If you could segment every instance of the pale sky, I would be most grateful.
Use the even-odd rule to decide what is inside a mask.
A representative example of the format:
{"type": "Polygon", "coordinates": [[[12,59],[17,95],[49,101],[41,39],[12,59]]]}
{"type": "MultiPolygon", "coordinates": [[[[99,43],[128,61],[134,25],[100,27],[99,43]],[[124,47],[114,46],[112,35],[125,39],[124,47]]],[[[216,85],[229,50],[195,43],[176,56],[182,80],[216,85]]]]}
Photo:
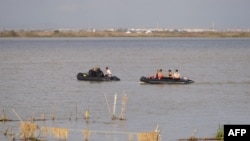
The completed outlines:
{"type": "Polygon", "coordinates": [[[124,28],[157,28],[157,26],[160,28],[178,29],[183,28],[212,28],[212,24],[217,29],[250,29],[250,0],[0,0],[0,30],[3,29],[91,29],[124,28]]]}

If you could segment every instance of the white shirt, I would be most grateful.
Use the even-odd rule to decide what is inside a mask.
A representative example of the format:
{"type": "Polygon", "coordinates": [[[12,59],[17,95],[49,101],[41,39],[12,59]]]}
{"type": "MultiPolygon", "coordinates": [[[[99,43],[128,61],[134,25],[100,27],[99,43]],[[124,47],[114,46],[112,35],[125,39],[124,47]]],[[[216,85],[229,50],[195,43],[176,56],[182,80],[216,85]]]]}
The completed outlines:
{"type": "Polygon", "coordinates": [[[107,74],[110,78],[112,74],[110,70],[108,68],[106,71],[106,76],[107,74]]]}
{"type": "Polygon", "coordinates": [[[173,74],[173,78],[178,79],[180,78],[180,73],[178,72],[176,72],[173,74]]]}

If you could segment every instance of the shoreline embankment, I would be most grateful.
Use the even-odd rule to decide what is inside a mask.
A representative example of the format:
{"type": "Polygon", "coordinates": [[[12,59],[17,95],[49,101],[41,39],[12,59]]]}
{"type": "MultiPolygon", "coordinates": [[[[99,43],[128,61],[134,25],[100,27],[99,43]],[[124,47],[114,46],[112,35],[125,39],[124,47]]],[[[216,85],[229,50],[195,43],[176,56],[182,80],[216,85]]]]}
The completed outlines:
{"type": "Polygon", "coordinates": [[[7,30],[3,31],[0,31],[0,38],[3,37],[31,37],[29,38],[36,37],[190,37],[221,38],[250,38],[250,32],[244,31],[205,31],[197,32],[177,31],[161,31],[141,32],[135,32],[115,31],[95,31],[77,30],[79,31],[71,30],[62,31],[60,30],[47,30],[49,31],[43,30],[7,30]]]}

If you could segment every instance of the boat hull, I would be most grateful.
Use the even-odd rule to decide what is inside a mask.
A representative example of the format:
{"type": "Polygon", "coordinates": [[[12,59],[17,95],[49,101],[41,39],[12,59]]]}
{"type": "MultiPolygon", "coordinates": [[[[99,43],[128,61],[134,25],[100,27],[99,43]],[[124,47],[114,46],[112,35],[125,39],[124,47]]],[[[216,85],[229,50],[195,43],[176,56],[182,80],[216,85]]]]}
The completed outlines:
{"type": "Polygon", "coordinates": [[[182,78],[177,80],[175,79],[163,77],[162,79],[150,78],[142,76],[140,79],[140,81],[145,82],[143,83],[156,84],[189,84],[194,83],[194,81],[189,79],[186,79],[182,78]]]}
{"type": "Polygon", "coordinates": [[[77,80],[86,81],[120,81],[120,79],[119,78],[115,76],[109,77],[104,77],[106,76],[102,77],[92,77],[87,74],[88,73],[83,73],[79,72],[76,77],[77,77],[77,80]]]}

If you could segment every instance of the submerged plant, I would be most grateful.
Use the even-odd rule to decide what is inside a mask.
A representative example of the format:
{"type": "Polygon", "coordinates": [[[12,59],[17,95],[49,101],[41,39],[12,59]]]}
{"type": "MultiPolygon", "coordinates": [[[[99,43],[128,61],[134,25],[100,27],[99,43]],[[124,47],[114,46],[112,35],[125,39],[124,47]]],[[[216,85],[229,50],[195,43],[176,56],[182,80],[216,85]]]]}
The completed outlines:
{"type": "Polygon", "coordinates": [[[224,131],[223,126],[219,125],[218,130],[217,128],[216,139],[219,140],[223,140],[224,136],[224,131]]]}
{"type": "Polygon", "coordinates": [[[3,109],[1,117],[1,121],[3,121],[3,122],[7,120],[7,118],[4,112],[4,111],[3,109]]]}

